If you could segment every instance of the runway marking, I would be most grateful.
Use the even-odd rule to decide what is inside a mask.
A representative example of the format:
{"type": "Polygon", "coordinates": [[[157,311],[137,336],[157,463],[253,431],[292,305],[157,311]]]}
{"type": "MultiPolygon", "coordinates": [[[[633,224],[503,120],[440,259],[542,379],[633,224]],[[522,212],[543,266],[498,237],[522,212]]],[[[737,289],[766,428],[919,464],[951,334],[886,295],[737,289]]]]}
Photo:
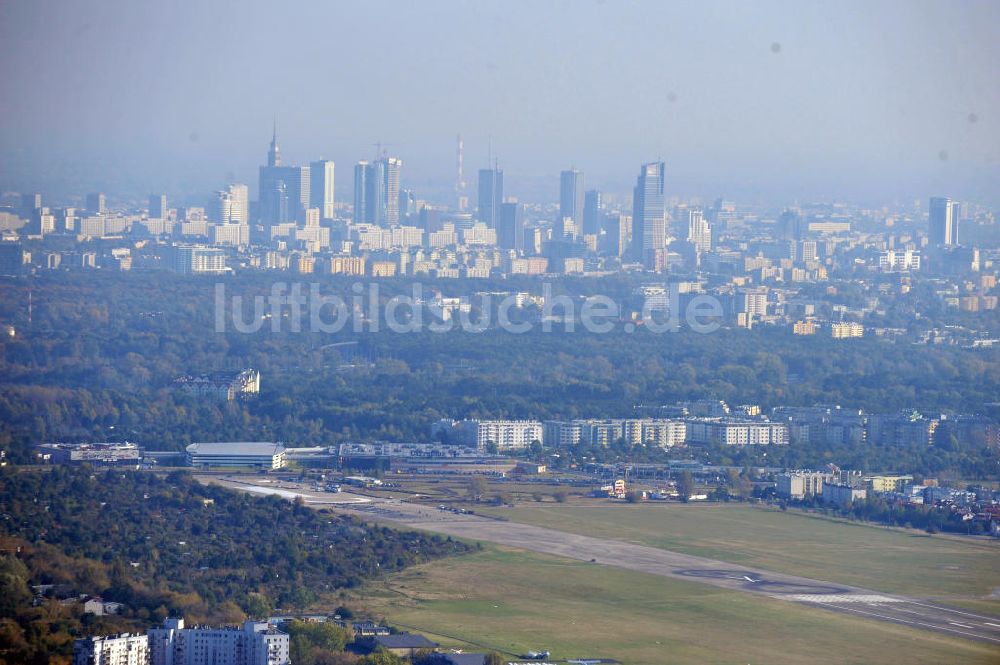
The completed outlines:
{"type": "Polygon", "coordinates": [[[908,601],[909,602],[915,605],[931,608],[941,611],[946,611],[982,620],[995,619],[995,617],[989,617],[962,611],[944,606],[922,603],[912,600],[908,601]]]}
{"type": "Polygon", "coordinates": [[[909,620],[889,615],[885,615],[873,612],[869,612],[852,607],[843,606],[838,608],[844,611],[873,616],[892,622],[901,623],[916,626],[924,626],[935,630],[944,631],[990,641],[996,643],[1000,643],[1000,638],[993,637],[976,633],[971,633],[941,625],[909,620]]]}
{"type": "Polygon", "coordinates": [[[989,622],[984,622],[985,624],[986,625],[994,627],[1000,628],[1000,624],[993,623],[989,622]]]}
{"type": "Polygon", "coordinates": [[[865,603],[869,604],[886,603],[894,603],[907,602],[904,600],[876,594],[796,594],[798,595],[787,596],[793,600],[804,602],[809,602],[822,604],[843,603],[865,603]]]}
{"type": "Polygon", "coordinates": [[[964,628],[970,629],[974,629],[974,627],[972,626],[967,625],[955,622],[949,622],[950,625],[958,626],[964,628]]]}

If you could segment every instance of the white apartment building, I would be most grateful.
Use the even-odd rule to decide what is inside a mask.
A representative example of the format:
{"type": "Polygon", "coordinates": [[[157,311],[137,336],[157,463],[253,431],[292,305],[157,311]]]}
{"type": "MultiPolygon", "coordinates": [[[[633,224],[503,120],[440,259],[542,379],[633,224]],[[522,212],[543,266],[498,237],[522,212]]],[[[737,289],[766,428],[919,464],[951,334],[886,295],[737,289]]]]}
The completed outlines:
{"type": "Polygon", "coordinates": [[[764,421],[747,421],[728,419],[690,419],[686,421],[687,427],[687,442],[699,444],[718,443],[729,445],[785,445],[790,443],[787,424],[764,421]]]}
{"type": "Polygon", "coordinates": [[[859,338],[864,336],[864,329],[863,324],[851,322],[840,322],[831,324],[831,335],[833,339],[859,338]]]}
{"type": "Polygon", "coordinates": [[[124,633],[115,636],[93,637],[75,640],[73,647],[73,665],[150,665],[149,643],[147,635],[135,635],[124,633]]]}
{"type": "Polygon", "coordinates": [[[898,272],[917,271],[920,269],[921,261],[920,253],[916,251],[910,250],[901,251],[897,250],[889,250],[882,253],[879,260],[879,264],[881,272],[898,272]]]}
{"type": "Polygon", "coordinates": [[[242,627],[205,627],[185,628],[183,618],[167,618],[162,628],[148,630],[149,650],[149,665],[290,665],[289,648],[289,636],[265,622],[246,621],[242,627]]]}
{"type": "Polygon", "coordinates": [[[526,448],[534,441],[544,442],[544,427],[541,422],[532,420],[466,420],[460,421],[442,420],[432,425],[431,434],[433,438],[443,433],[448,437],[450,443],[457,443],[469,446],[474,446],[480,450],[485,450],[489,444],[494,443],[500,451],[518,450],[526,448]]]}

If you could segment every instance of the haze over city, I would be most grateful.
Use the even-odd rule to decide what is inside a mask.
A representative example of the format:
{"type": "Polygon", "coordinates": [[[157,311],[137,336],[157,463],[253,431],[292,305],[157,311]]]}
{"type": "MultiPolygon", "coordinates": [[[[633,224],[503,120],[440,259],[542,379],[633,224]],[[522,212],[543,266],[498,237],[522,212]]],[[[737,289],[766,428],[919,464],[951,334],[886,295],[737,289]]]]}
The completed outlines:
{"type": "MultiPolygon", "coordinates": [[[[751,3],[567,2],[423,2],[415,4],[298,2],[173,3],[12,1],[0,6],[0,116],[0,187],[7,191],[38,190],[57,203],[99,188],[135,198],[160,190],[179,202],[197,202],[228,181],[252,182],[276,117],[286,161],[302,164],[322,156],[346,165],[373,156],[378,142],[404,161],[403,181],[430,199],[446,197],[454,185],[456,134],[465,137],[467,174],[487,165],[490,143],[508,178],[508,191],[528,201],[553,199],[560,170],[573,166],[588,173],[588,184],[627,196],[641,161],[665,160],[669,195],[712,197],[724,195],[761,203],[844,198],[875,204],[916,200],[936,192],[995,205],[1000,171],[1000,45],[994,37],[1000,11],[998,2],[912,2],[759,2],[751,3]]],[[[348,199],[350,180],[338,179],[338,198],[348,199]]]]}
{"type": "Polygon", "coordinates": [[[1000,0],[670,0],[524,1],[0,0],[0,665],[606,665],[1000,663],[1000,11],[1000,0]]]}

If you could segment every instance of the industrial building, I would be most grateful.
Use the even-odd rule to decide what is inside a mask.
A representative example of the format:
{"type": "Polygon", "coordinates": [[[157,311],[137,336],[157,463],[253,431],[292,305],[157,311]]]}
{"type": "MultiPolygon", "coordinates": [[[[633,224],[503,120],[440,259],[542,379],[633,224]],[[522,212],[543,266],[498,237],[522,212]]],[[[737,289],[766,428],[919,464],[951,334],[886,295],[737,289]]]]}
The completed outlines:
{"type": "Polygon", "coordinates": [[[285,464],[285,447],[282,443],[262,442],[217,442],[215,443],[191,443],[186,449],[188,465],[198,468],[239,467],[246,467],[260,469],[281,469],[285,464]]]}

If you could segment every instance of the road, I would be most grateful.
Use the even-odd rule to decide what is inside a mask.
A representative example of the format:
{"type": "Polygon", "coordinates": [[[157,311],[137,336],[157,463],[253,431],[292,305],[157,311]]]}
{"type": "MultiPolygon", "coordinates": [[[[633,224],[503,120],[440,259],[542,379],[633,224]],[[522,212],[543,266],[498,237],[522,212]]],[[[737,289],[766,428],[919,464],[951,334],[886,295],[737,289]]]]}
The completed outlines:
{"type": "Polygon", "coordinates": [[[257,480],[213,477],[205,480],[245,491],[272,493],[289,498],[301,496],[308,505],[332,509],[367,520],[389,523],[470,540],[476,540],[651,574],[682,579],[745,592],[754,593],[871,619],[906,625],[919,630],[930,630],[1000,646],[1000,618],[966,611],[915,598],[879,592],[868,589],[779,573],[617,540],[591,537],[526,524],[452,512],[392,499],[378,498],[344,492],[335,494],[311,491],[288,484],[259,485],[257,480]]]}

